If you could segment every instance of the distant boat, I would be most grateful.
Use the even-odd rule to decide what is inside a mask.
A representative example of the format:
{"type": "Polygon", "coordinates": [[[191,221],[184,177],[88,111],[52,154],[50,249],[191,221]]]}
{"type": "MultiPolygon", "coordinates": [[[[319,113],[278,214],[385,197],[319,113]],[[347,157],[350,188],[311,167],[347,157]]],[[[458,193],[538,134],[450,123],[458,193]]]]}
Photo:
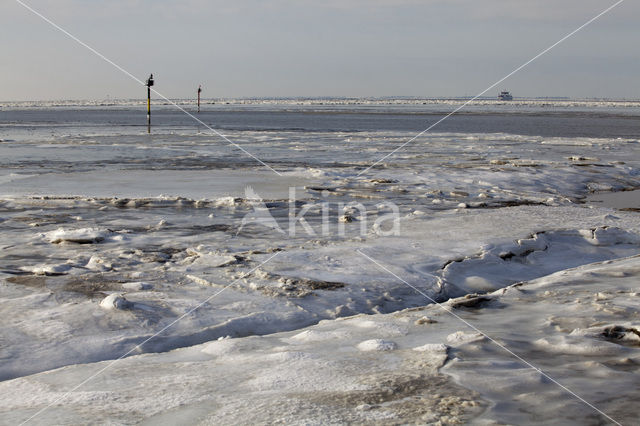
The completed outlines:
{"type": "Polygon", "coordinates": [[[513,100],[513,96],[507,91],[503,91],[498,95],[498,99],[500,100],[507,101],[511,101],[513,100]]]}

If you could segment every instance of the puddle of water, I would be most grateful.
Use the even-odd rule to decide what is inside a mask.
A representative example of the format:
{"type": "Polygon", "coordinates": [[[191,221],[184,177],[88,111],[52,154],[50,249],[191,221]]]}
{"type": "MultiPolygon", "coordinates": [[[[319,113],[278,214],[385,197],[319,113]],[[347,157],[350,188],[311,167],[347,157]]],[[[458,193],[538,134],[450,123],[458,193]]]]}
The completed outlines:
{"type": "Polygon", "coordinates": [[[610,192],[593,194],[587,197],[586,201],[589,203],[596,204],[600,206],[613,208],[617,209],[634,210],[640,211],[640,190],[634,190],[632,191],[610,192]]]}

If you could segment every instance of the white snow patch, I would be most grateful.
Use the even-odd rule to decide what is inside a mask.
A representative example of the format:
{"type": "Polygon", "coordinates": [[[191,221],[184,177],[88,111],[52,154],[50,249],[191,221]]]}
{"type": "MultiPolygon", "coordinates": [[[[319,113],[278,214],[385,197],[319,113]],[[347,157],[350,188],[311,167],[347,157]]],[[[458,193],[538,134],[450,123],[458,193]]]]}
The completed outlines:
{"type": "Polygon", "coordinates": [[[466,333],[462,331],[458,331],[447,336],[447,340],[449,343],[458,345],[468,343],[476,342],[484,340],[486,338],[480,333],[466,333]]]}
{"type": "Polygon", "coordinates": [[[346,332],[334,330],[335,331],[321,331],[310,329],[302,332],[291,337],[290,340],[301,342],[318,342],[332,340],[343,340],[349,338],[350,334],[346,332]]]}
{"type": "Polygon", "coordinates": [[[239,352],[242,347],[237,339],[221,339],[204,344],[202,351],[204,353],[215,356],[222,356],[230,354],[239,352]]]}
{"type": "Polygon", "coordinates": [[[313,355],[305,352],[295,351],[285,351],[266,355],[265,358],[266,361],[274,361],[279,363],[284,362],[292,362],[311,359],[315,358],[313,355]]]}
{"type": "Polygon", "coordinates": [[[619,354],[625,350],[621,346],[611,343],[594,339],[586,338],[581,338],[573,336],[552,336],[535,340],[534,344],[540,348],[544,349],[549,352],[559,354],[584,355],[612,355],[619,354]]]}
{"type": "Polygon", "coordinates": [[[72,265],[68,264],[39,264],[41,265],[29,266],[22,266],[20,269],[24,271],[30,272],[36,275],[62,275],[67,273],[71,268],[72,270],[72,265]]]}
{"type": "Polygon", "coordinates": [[[91,243],[95,243],[103,241],[111,232],[94,228],[85,228],[70,230],[59,228],[57,230],[45,233],[44,236],[50,243],[57,244],[67,242],[84,244],[91,243]]]}
{"type": "Polygon", "coordinates": [[[108,271],[112,269],[112,264],[104,259],[94,254],[87,263],[85,267],[93,271],[103,272],[108,271]]]}
{"type": "Polygon", "coordinates": [[[440,343],[437,344],[427,344],[417,347],[413,348],[414,351],[423,352],[447,352],[449,348],[447,345],[440,343]]]}
{"type": "Polygon", "coordinates": [[[379,339],[373,339],[371,340],[367,340],[362,342],[357,345],[357,348],[361,351],[367,352],[370,351],[391,351],[397,349],[397,345],[396,342],[379,339]]]}
{"type": "Polygon", "coordinates": [[[114,293],[106,297],[100,302],[100,306],[105,309],[110,310],[124,310],[129,309],[134,305],[126,299],[120,294],[114,293]]]}
{"type": "Polygon", "coordinates": [[[225,197],[221,197],[217,199],[213,203],[215,207],[234,207],[239,204],[239,202],[236,198],[229,196],[225,197]]]}

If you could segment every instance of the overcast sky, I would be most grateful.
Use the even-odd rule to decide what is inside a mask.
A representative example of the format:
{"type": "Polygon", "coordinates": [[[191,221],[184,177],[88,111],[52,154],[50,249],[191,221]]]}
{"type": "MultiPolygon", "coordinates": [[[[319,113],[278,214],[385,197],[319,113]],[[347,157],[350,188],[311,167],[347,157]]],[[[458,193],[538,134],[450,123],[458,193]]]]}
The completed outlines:
{"type": "MultiPolygon", "coordinates": [[[[608,0],[225,0],[23,0],[37,10],[141,79],[154,72],[158,91],[169,97],[191,97],[200,83],[205,97],[373,96],[425,96],[430,97],[475,95],[615,2],[608,0]]],[[[144,98],[144,88],[19,5],[15,0],[2,0],[0,7],[1,58],[0,63],[0,100],[144,98]]],[[[627,1],[490,92],[493,97],[501,88],[512,91],[515,96],[546,96],[640,98],[640,1],[627,1]]]]}

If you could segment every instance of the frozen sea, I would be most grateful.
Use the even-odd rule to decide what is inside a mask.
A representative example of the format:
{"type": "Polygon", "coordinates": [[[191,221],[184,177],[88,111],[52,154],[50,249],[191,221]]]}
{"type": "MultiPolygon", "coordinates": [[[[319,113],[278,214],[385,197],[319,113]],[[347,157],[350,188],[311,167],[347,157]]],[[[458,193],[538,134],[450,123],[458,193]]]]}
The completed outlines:
{"type": "Polygon", "coordinates": [[[247,99],[206,101],[198,114],[188,101],[176,101],[208,126],[204,126],[169,104],[153,104],[152,133],[147,135],[145,105],[141,101],[0,103],[0,409],[0,423],[68,424],[325,423],[633,424],[640,414],[634,402],[640,397],[640,217],[636,189],[640,188],[640,103],[619,101],[476,101],[418,138],[413,137],[465,102],[460,100],[406,99],[247,99]]]}

